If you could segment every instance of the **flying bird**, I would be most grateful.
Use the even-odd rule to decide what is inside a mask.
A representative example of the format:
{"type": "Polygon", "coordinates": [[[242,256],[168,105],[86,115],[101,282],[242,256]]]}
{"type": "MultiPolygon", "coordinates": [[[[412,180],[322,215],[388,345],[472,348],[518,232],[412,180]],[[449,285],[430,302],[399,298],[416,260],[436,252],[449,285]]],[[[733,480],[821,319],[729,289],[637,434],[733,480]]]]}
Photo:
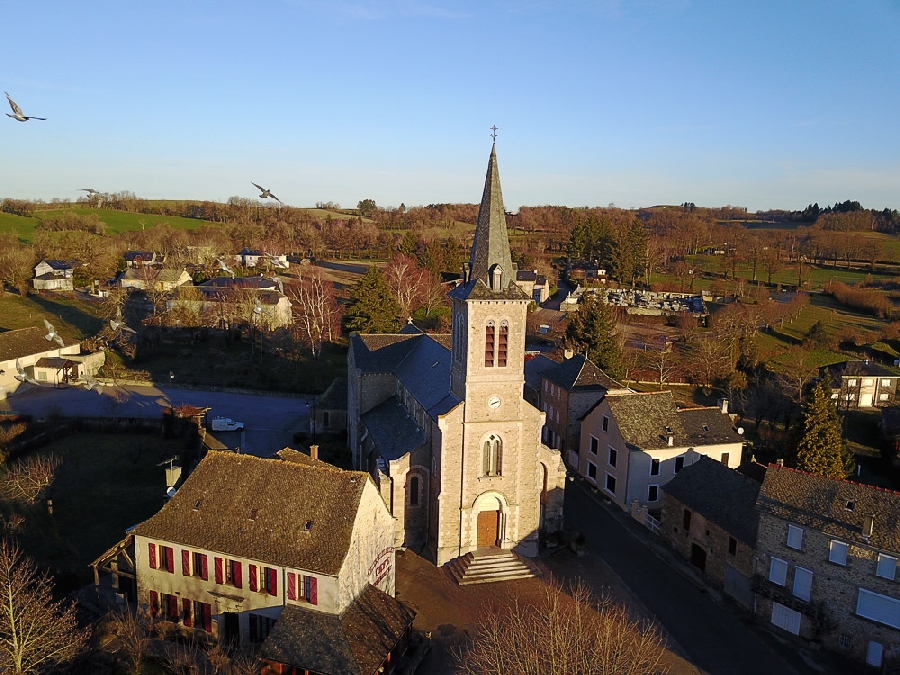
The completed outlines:
{"type": "Polygon", "coordinates": [[[85,191],[89,193],[89,197],[100,194],[97,190],[90,188],[83,188],[78,190],[83,191],[85,191]]]}
{"type": "Polygon", "coordinates": [[[64,346],[64,342],[62,337],[56,332],[54,326],[45,319],[44,318],[44,323],[47,330],[48,334],[44,336],[47,341],[56,341],[60,346],[64,346]]]}
{"type": "Polygon", "coordinates": [[[89,391],[96,389],[97,393],[101,395],[103,386],[98,380],[92,376],[88,375],[83,379],[82,385],[89,391]]]}
{"type": "Polygon", "coordinates": [[[30,116],[25,116],[20,108],[13,100],[7,92],[4,92],[8,100],[10,106],[14,114],[8,114],[6,115],[18,121],[25,122],[32,119],[41,120],[46,120],[46,118],[30,116]]]}
{"type": "Polygon", "coordinates": [[[220,257],[217,261],[219,265],[219,269],[231,275],[232,279],[235,277],[235,273],[232,271],[220,257]]]}
{"type": "Polygon", "coordinates": [[[29,376],[25,370],[20,364],[17,358],[16,363],[17,374],[13,377],[17,380],[24,383],[26,382],[37,385],[39,384],[35,379],[29,376]]]}
{"type": "Polygon", "coordinates": [[[260,190],[261,194],[260,193],[259,198],[264,199],[270,197],[274,199],[280,203],[282,203],[281,200],[276,197],[270,190],[263,187],[255,183],[251,182],[251,184],[255,187],[260,190]]]}
{"type": "MultiPolygon", "coordinates": [[[[115,332],[119,332],[119,331],[132,334],[136,334],[136,331],[128,326],[121,320],[115,320],[111,319],[109,323],[111,329],[115,332]]],[[[117,318],[121,319],[121,315],[117,318]]]]}

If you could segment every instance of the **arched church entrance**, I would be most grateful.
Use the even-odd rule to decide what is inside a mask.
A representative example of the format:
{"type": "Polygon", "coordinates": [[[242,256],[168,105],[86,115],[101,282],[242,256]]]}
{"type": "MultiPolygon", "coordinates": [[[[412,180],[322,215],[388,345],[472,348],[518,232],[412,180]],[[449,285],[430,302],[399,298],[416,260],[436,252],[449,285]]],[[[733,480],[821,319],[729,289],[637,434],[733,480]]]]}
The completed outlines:
{"type": "Polygon", "coordinates": [[[506,515],[508,508],[506,500],[500,493],[490,491],[479,496],[473,504],[473,509],[476,513],[475,520],[476,529],[474,542],[477,547],[500,547],[505,539],[506,515]]]}

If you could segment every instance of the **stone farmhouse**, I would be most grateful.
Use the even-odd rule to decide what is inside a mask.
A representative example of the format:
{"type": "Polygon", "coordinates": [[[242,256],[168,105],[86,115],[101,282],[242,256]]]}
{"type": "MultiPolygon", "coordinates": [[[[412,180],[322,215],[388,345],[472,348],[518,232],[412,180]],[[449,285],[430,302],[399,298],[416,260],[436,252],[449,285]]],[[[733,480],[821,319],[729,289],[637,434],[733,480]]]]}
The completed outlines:
{"type": "Polygon", "coordinates": [[[850,658],[888,671],[900,665],[900,592],[896,567],[900,558],[900,493],[842,480],[831,479],[771,464],[766,472],[757,503],[759,521],[754,589],[756,593],[756,613],[761,619],[791,634],[815,641],[850,658]]]}
{"type": "Polygon", "coordinates": [[[132,529],[138,604],[160,620],[170,622],[177,629],[203,639],[240,643],[262,643],[262,652],[270,672],[374,672],[383,667],[387,673],[406,642],[414,613],[395,600],[394,523],[372,480],[366,473],[340,470],[288,448],[271,460],[211,450],[159,513],[132,529]],[[337,666],[330,662],[339,657],[348,660],[337,666]],[[313,629],[316,640],[307,639],[313,629]]]}
{"type": "Polygon", "coordinates": [[[831,379],[832,397],[840,409],[864,409],[889,406],[894,402],[900,377],[896,372],[882,365],[867,359],[863,360],[851,360],[829,366],[824,369],[826,377],[831,379]]]}
{"type": "Polygon", "coordinates": [[[733,429],[726,402],[722,407],[683,409],[677,407],[670,391],[646,393],[606,394],[583,418],[578,474],[593,484],[614,502],[627,511],[641,510],[655,512],[662,508],[660,488],[685,467],[692,464],[704,455],[720,461],[729,468],[737,468],[741,460],[744,439],[733,429]]]}
{"type": "Polygon", "coordinates": [[[663,503],[659,526],[659,534],[680,556],[691,563],[713,587],[726,593],[752,612],[753,602],[751,579],[755,571],[754,558],[759,517],[755,507],[761,484],[712,458],[702,456],[693,464],[686,467],[662,487],[663,503]]]}
{"type": "Polygon", "coordinates": [[[348,359],[348,436],[355,468],[370,472],[396,522],[395,545],[419,548],[438,565],[473,556],[481,546],[536,556],[541,535],[561,529],[565,469],[559,453],[540,442],[545,415],[523,399],[526,307],[533,301],[515,284],[516,270],[510,252],[495,149],[491,151],[470,261],[464,266],[462,283],[449,293],[452,302],[451,335],[424,335],[412,325],[393,335],[352,334],[348,359]]]}
{"type": "Polygon", "coordinates": [[[127,268],[139,268],[148,265],[152,265],[158,263],[158,258],[154,251],[146,251],[130,250],[125,252],[124,257],[125,263],[127,268]]]}
{"type": "Polygon", "coordinates": [[[185,317],[182,323],[194,321],[199,325],[215,326],[225,328],[232,324],[252,318],[261,327],[271,330],[288,326],[292,323],[291,301],[280,289],[277,282],[260,277],[251,277],[234,279],[219,277],[195,286],[185,285],[179,288],[177,293],[166,300],[167,311],[182,310],[185,317]]]}
{"type": "Polygon", "coordinates": [[[37,291],[44,291],[49,290],[70,291],[74,290],[74,270],[85,265],[80,260],[42,260],[34,268],[34,277],[32,281],[33,288],[37,291]]]}

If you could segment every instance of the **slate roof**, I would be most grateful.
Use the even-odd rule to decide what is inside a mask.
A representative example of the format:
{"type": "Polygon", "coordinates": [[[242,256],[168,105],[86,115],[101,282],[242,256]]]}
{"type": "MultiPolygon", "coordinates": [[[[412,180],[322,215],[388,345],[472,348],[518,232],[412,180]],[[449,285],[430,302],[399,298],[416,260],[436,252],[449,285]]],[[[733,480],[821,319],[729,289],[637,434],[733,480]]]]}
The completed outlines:
{"type": "Polygon", "coordinates": [[[348,410],[348,377],[337,377],[332,382],[322,395],[317,398],[316,402],[316,406],[321,409],[340,410],[348,410]]]}
{"type": "Polygon", "coordinates": [[[356,367],[364,373],[385,373],[392,372],[406,355],[414,346],[417,340],[421,339],[421,335],[381,334],[368,334],[352,333],[350,339],[356,367]]]}
{"type": "MultiPolygon", "coordinates": [[[[180,296],[182,289],[195,289],[201,293],[206,301],[213,302],[231,302],[241,299],[239,292],[240,288],[228,287],[204,286],[203,285],[193,286],[186,284],[176,289],[180,296]]],[[[276,306],[283,295],[279,291],[270,289],[256,290],[254,297],[259,299],[261,305],[276,306]]]]}
{"type": "Polygon", "coordinates": [[[473,245],[470,257],[470,279],[479,279],[489,284],[490,269],[496,264],[502,267],[505,287],[514,286],[515,270],[510,253],[505,213],[502,197],[496,153],[496,146],[493,144],[489,159],[482,198],[477,219],[473,245]]]}
{"type": "Polygon", "coordinates": [[[730,416],[722,413],[719,407],[704,407],[678,410],[678,415],[689,440],[687,445],[710,445],[722,443],[742,443],[744,438],[734,430],[730,416]]]}
{"type": "Polygon", "coordinates": [[[527,385],[534,390],[539,391],[542,385],[542,377],[547,370],[559,364],[543,354],[539,354],[531,359],[527,359],[524,364],[524,378],[527,385]]]}
{"type": "Polygon", "coordinates": [[[133,250],[129,251],[126,251],[123,258],[127,261],[132,261],[136,258],[140,257],[143,261],[151,261],[154,259],[155,253],[151,251],[144,251],[133,250]]]}
{"type": "Polygon", "coordinates": [[[721,527],[737,539],[754,546],[757,535],[759,515],[755,508],[761,485],[718,461],[702,455],[698,461],[684,468],[663,486],[662,490],[688,508],[721,527]]]}
{"type": "Polygon", "coordinates": [[[73,366],[73,362],[65,358],[55,357],[42,357],[35,362],[34,366],[41,368],[47,368],[62,369],[73,366]]]}
{"type": "Polygon", "coordinates": [[[409,417],[405,408],[396,396],[392,396],[360,417],[368,432],[379,454],[386,460],[396,460],[424,444],[426,440],[424,433],[419,429],[415,421],[409,417]]]}
{"type": "Polygon", "coordinates": [[[607,394],[604,399],[609,406],[615,421],[627,445],[632,449],[660,449],[668,446],[668,436],[673,434],[675,447],[687,445],[687,435],[681,424],[671,391],[647,393],[630,393],[618,395],[607,394]]]}
{"type": "Polygon", "coordinates": [[[816,530],[845,541],[849,541],[900,554],[900,493],[893,491],[843,480],[828,478],[777,465],[769,465],[757,501],[758,512],[816,530]],[[872,536],[866,540],[862,535],[865,516],[872,516],[874,520],[872,536]],[[847,508],[852,501],[852,510],[847,508]]]}
{"type": "Polygon", "coordinates": [[[365,472],[346,471],[328,466],[312,466],[282,459],[265,459],[229,452],[210,451],[182,486],[158,513],[134,528],[134,533],[149,538],[333,576],[338,574],[351,543],[351,534],[362,494],[369,477],[365,472]],[[306,531],[307,521],[312,521],[312,527],[306,531]]]}
{"type": "Polygon", "coordinates": [[[626,387],[608,376],[583,354],[577,354],[546,370],[544,376],[564,389],[570,391],[577,389],[601,390],[608,391],[614,389],[625,389],[626,387]]]}
{"type": "Polygon", "coordinates": [[[82,261],[75,259],[70,260],[41,260],[53,269],[62,271],[75,268],[83,265],[82,261]]]}
{"type": "MultiPolygon", "coordinates": [[[[12,360],[59,349],[56,343],[50,343],[44,337],[43,331],[35,326],[21,329],[13,330],[0,333],[0,361],[12,360]]],[[[64,339],[66,346],[70,346],[76,342],[64,339]]]]}
{"type": "Polygon", "coordinates": [[[128,280],[133,280],[153,282],[169,282],[173,283],[180,280],[185,271],[184,269],[157,268],[145,266],[140,268],[129,268],[124,271],[121,278],[128,280]]]}
{"type": "Polygon", "coordinates": [[[396,646],[415,617],[415,612],[394,598],[372,586],[368,586],[356,600],[339,616],[292,605],[286,606],[262,647],[260,655],[264,659],[325,675],[369,675],[376,672],[392,649],[396,646]]]}
{"type": "Polygon", "coordinates": [[[277,288],[277,282],[269,278],[256,276],[250,277],[237,277],[233,279],[229,277],[216,277],[203,282],[197,287],[238,288],[273,289],[277,288]]]}
{"type": "Polygon", "coordinates": [[[432,418],[436,419],[437,415],[445,413],[459,402],[452,396],[453,402],[447,402],[451,384],[450,379],[451,355],[450,351],[427,335],[423,335],[399,364],[395,370],[397,377],[432,418]]]}
{"type": "Polygon", "coordinates": [[[849,377],[855,377],[896,378],[900,377],[898,373],[882,365],[868,359],[864,360],[849,360],[824,367],[832,378],[832,385],[836,388],[840,388],[842,378],[849,377]]]}

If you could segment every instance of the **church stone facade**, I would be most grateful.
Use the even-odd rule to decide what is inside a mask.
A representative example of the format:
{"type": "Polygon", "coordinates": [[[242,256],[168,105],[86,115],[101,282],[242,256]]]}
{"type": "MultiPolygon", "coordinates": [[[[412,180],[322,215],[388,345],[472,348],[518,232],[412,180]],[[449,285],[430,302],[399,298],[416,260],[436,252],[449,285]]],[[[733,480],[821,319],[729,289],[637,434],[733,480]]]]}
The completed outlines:
{"type": "Polygon", "coordinates": [[[355,468],[370,472],[396,522],[396,545],[422,549],[440,566],[479,547],[494,546],[536,557],[541,535],[561,529],[565,469],[559,453],[540,442],[545,415],[523,399],[526,313],[531,299],[515,285],[516,269],[511,258],[495,151],[492,147],[470,260],[463,268],[463,283],[452,291],[452,335],[426,335],[410,324],[397,335],[352,335],[348,363],[348,415],[349,437],[355,468]]]}

